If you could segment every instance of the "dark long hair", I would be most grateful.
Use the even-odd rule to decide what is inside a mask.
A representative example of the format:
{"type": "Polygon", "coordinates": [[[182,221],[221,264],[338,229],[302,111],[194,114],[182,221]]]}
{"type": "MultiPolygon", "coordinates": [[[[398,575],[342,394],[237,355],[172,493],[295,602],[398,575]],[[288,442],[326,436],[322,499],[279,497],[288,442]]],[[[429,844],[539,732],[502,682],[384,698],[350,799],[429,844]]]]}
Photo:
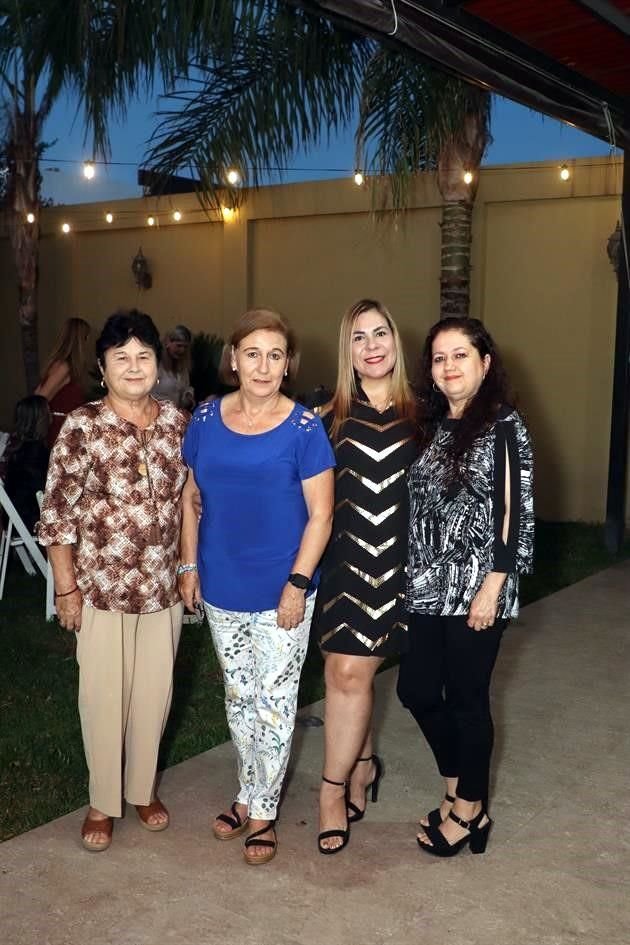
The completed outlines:
{"type": "Polygon", "coordinates": [[[453,432],[448,448],[455,470],[461,467],[462,461],[476,439],[488,429],[496,419],[502,407],[510,404],[512,400],[506,374],[501,357],[491,336],[480,320],[468,317],[447,317],[434,324],[428,334],[422,354],[417,383],[418,407],[417,417],[419,446],[421,452],[429,445],[439,424],[448,413],[448,400],[434,385],[432,374],[433,343],[440,333],[454,330],[462,332],[483,359],[486,355],[490,355],[490,366],[478,391],[467,405],[453,432]]]}

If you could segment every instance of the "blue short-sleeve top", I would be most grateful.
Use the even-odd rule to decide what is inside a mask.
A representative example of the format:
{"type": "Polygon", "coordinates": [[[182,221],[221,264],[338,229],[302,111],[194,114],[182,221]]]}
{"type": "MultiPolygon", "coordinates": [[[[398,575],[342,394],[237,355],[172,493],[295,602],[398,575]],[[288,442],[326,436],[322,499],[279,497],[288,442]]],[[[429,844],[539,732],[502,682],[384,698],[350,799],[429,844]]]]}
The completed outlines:
{"type": "Polygon", "coordinates": [[[184,436],[183,453],[186,463],[193,471],[202,499],[202,514],[199,526],[198,563],[202,594],[205,601],[224,610],[255,612],[275,609],[296,557],[308,518],[301,482],[335,466],[334,454],[321,420],[297,402],[288,417],[272,430],[259,434],[240,434],[229,429],[221,418],[221,399],[199,405],[184,436]]]}

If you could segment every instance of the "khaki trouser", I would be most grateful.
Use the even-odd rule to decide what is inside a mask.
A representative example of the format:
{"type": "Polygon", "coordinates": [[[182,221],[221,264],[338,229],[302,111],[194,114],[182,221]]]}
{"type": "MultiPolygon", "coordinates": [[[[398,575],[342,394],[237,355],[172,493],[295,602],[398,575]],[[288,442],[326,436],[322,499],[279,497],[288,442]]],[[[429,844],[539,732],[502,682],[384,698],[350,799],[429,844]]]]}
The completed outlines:
{"type": "Polygon", "coordinates": [[[123,797],[133,805],[148,805],[153,799],[159,746],[171,706],[173,670],[183,617],[183,603],[170,608],[151,614],[120,614],[83,606],[81,631],[77,633],[77,658],[79,665],[79,708],[85,753],[89,772],[90,805],[107,816],[121,817],[123,797]]]}

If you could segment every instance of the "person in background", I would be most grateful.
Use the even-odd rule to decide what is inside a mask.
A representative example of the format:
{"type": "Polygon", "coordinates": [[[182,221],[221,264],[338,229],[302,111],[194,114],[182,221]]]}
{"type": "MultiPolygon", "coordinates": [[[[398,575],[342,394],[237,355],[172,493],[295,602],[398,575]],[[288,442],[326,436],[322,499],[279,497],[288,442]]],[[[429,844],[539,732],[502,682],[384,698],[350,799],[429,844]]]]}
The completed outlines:
{"type": "Polygon", "coordinates": [[[3,460],[3,476],[6,491],[26,527],[32,533],[39,518],[39,507],[35,493],[44,490],[50,452],[47,441],[51,418],[48,402],[44,396],[32,395],[21,400],[16,404],[14,430],[10,438],[3,460]]]}
{"type": "Polygon", "coordinates": [[[383,304],[375,300],[363,299],[348,308],[340,324],[337,386],[331,403],[321,411],[325,428],[329,431],[336,453],[335,511],[332,538],[324,559],[314,624],[325,662],[325,753],[320,799],[320,830],[318,845],[321,854],[337,854],[349,840],[349,825],[364,817],[367,789],[375,802],[383,766],[372,745],[373,677],[386,656],[398,655],[405,644],[407,621],[403,603],[407,547],[408,499],[405,474],[417,453],[414,424],[415,400],[407,378],[400,337],[393,318],[383,304]]]}
{"type": "Polygon", "coordinates": [[[232,375],[239,387],[233,392],[199,406],[188,428],[182,449],[190,474],[185,491],[179,588],[188,609],[203,602],[224,676],[226,715],[237,756],[239,788],[234,802],[214,819],[213,832],[218,840],[231,840],[250,830],[243,853],[249,865],[263,865],[276,855],[275,820],[294,729],[300,673],[306,656],[318,574],[317,567],[329,537],[332,517],[334,456],[320,419],[282,393],[283,380],[290,381],[297,353],[294,335],[284,318],[273,310],[257,309],[245,313],[236,324],[230,340],[232,375]],[[195,503],[200,491],[202,512],[200,520],[195,503]]]}
{"type": "Polygon", "coordinates": [[[192,337],[190,330],[185,325],[178,325],[164,335],[162,352],[156,385],[152,392],[152,396],[159,400],[169,400],[177,406],[190,411],[194,408],[194,393],[190,383],[190,352],[192,337]]]}
{"type": "Polygon", "coordinates": [[[92,327],[81,317],[70,317],[66,322],[49,357],[40,382],[34,393],[48,399],[51,415],[51,422],[48,435],[48,446],[52,448],[66,416],[86,400],[88,362],[90,354],[88,343],[92,327]]]}
{"type": "Polygon", "coordinates": [[[449,317],[434,324],[425,343],[418,389],[419,456],[409,472],[410,512],[407,605],[409,613],[409,645],[400,662],[398,696],[416,720],[431,748],[446,788],[444,800],[421,821],[422,829],[417,839],[422,851],[443,857],[453,856],[469,843],[472,853],[484,853],[492,823],[487,813],[489,770],[494,735],[488,690],[502,635],[509,619],[518,615],[519,574],[532,570],[534,533],[532,448],[526,426],[510,401],[507,379],[498,350],[484,325],[478,319],[449,317]]]}
{"type": "Polygon", "coordinates": [[[157,401],[149,395],[156,381],[161,346],[158,332],[149,316],[134,310],[117,312],[107,320],[95,346],[105,397],[74,410],[66,419],[52,453],[38,532],[40,544],[47,546],[54,577],[56,610],[62,626],[76,633],[79,674],[79,709],[89,777],[90,808],[81,830],[84,848],[94,853],[109,848],[112,839],[113,819],[122,816],[122,799],[135,806],[141,824],[151,832],[166,829],[170,816],[155,792],[158,749],[171,705],[173,670],[184,612],[176,582],[180,532],[181,495],[187,473],[180,451],[188,416],[168,401],[157,401]]]}

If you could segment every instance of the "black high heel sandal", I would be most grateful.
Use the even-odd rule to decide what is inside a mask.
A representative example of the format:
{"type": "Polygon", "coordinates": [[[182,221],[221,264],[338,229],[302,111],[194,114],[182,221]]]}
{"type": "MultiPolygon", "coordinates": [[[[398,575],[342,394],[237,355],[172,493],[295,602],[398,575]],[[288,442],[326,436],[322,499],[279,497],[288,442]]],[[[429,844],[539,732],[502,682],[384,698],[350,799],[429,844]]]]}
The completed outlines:
{"type": "MultiPolygon", "coordinates": [[[[374,754],[367,757],[357,759],[357,762],[367,762],[372,761],[375,766],[375,775],[373,780],[365,787],[366,799],[366,807],[367,805],[367,795],[370,788],[371,802],[376,803],[378,798],[378,792],[379,784],[383,774],[383,765],[378,755],[374,754]]],[[[348,816],[348,823],[355,823],[361,820],[364,816],[366,808],[362,810],[350,800],[347,800],[347,807],[351,812],[348,816]]]]}
{"type": "MultiPolygon", "coordinates": [[[[346,829],[336,828],[320,832],[318,836],[318,846],[319,852],[325,855],[330,855],[338,853],[348,844],[350,832],[348,817],[346,829]],[[332,838],[341,838],[342,842],[340,845],[331,848],[322,846],[322,840],[332,838]]],[[[346,790],[347,796],[347,781],[337,782],[322,776],[322,780],[329,784],[337,786],[343,786],[346,790]]],[[[346,806],[348,803],[346,796],[346,806]]]]}
{"type": "Polygon", "coordinates": [[[417,842],[421,849],[430,854],[440,857],[450,857],[456,855],[469,843],[472,854],[480,854],[485,852],[489,834],[493,823],[490,817],[482,827],[478,826],[487,813],[483,807],[477,816],[469,821],[464,820],[451,811],[448,817],[470,833],[451,845],[437,826],[427,826],[423,832],[432,843],[428,844],[417,838],[417,842]]]}
{"type": "MultiPolygon", "coordinates": [[[[421,823],[422,827],[428,826],[437,827],[441,824],[443,819],[441,813],[440,807],[438,807],[431,811],[426,815],[427,825],[421,823]]],[[[444,796],[444,800],[452,804],[455,802],[455,797],[447,793],[444,796]]]]}

